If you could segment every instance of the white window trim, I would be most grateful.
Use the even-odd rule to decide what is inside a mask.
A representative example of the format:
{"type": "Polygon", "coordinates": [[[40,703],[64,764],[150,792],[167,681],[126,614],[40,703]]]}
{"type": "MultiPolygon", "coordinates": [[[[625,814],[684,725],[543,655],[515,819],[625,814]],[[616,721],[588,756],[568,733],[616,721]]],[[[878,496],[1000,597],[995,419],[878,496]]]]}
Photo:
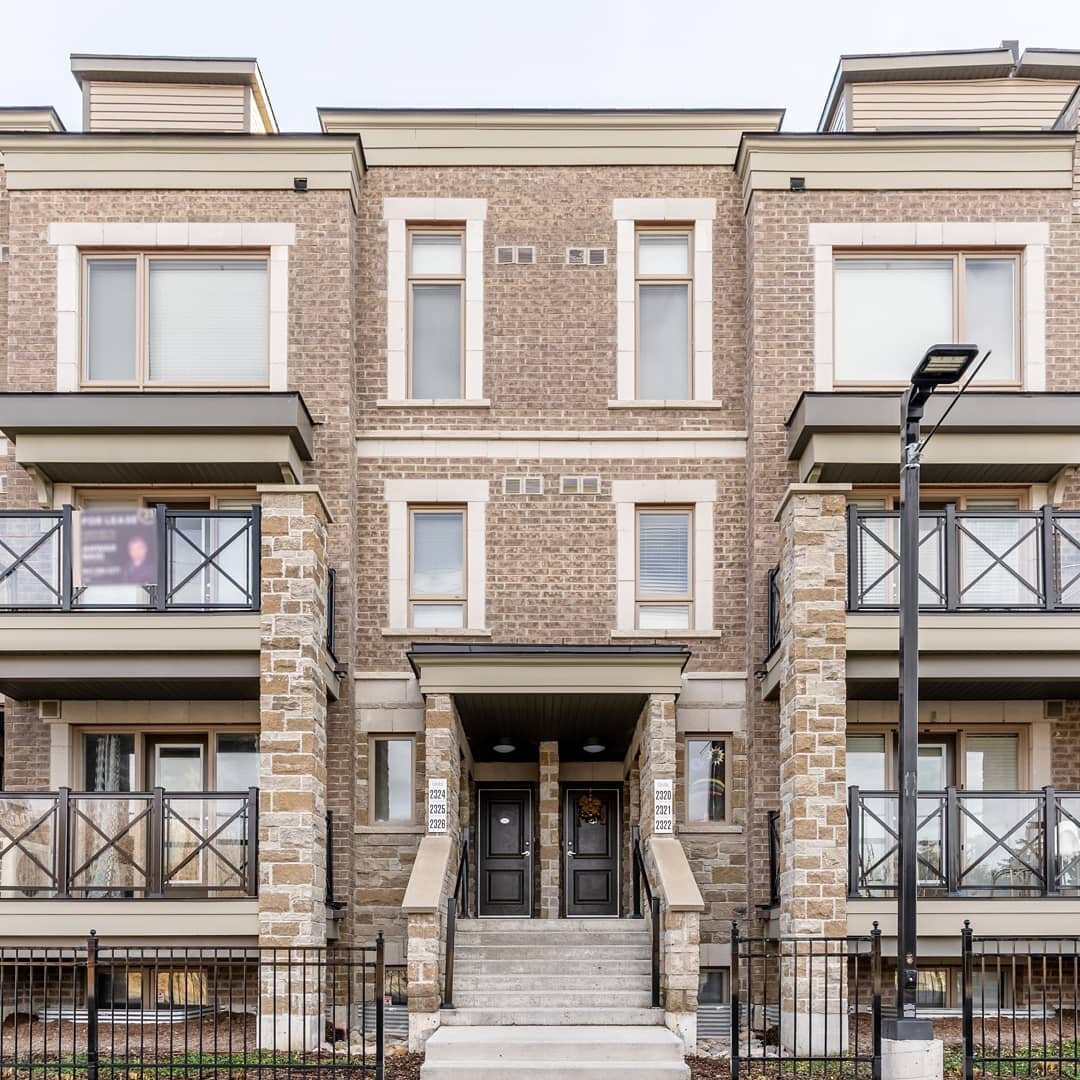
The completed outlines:
{"type": "MultiPolygon", "coordinates": [[[[407,402],[408,373],[407,312],[407,231],[410,224],[465,221],[465,304],[464,397],[461,401],[483,403],[484,298],[483,293],[483,239],[487,208],[487,199],[431,198],[384,198],[383,203],[383,220],[387,230],[387,403],[407,402]]],[[[433,404],[415,400],[412,404],[433,404]]]]}
{"type": "Polygon", "coordinates": [[[1046,390],[1046,353],[1045,334],[1046,312],[1046,252],[1049,242],[1049,224],[1042,222],[939,222],[891,223],[818,223],[808,225],[808,240],[813,253],[815,276],[814,313],[814,390],[827,391],[834,389],[834,248],[927,248],[1000,247],[1021,248],[1021,314],[1023,391],[1042,391],[1046,390]]]}
{"type": "Polygon", "coordinates": [[[456,504],[466,506],[466,545],[467,591],[465,630],[477,633],[486,633],[486,531],[485,514],[489,493],[489,482],[474,480],[386,480],[383,485],[388,511],[388,612],[389,628],[384,632],[389,635],[407,632],[422,636],[441,633],[462,634],[462,628],[449,631],[410,628],[408,624],[409,568],[409,505],[456,504]]]}
{"type": "Polygon", "coordinates": [[[56,389],[59,393],[80,391],[81,335],[81,251],[107,247],[127,247],[143,250],[158,248],[269,248],[268,291],[269,297],[268,356],[268,388],[272,391],[288,390],[288,248],[296,243],[294,223],[213,223],[183,222],[167,223],[111,222],[99,223],[57,222],[48,226],[48,243],[57,248],[57,274],[56,389]]]}
{"type": "Polygon", "coordinates": [[[613,481],[611,486],[616,515],[617,544],[616,549],[616,634],[649,638],[714,634],[714,508],[716,500],[716,482],[712,480],[650,480],[646,481],[613,481]],[[694,546],[694,565],[693,596],[694,624],[690,630],[636,630],[636,603],[637,547],[636,512],[639,505],[654,506],[664,504],[689,505],[693,506],[694,546]]]}
{"type": "Polygon", "coordinates": [[[608,406],[623,407],[633,404],[654,407],[686,407],[695,403],[713,401],[713,308],[712,297],[713,225],[716,215],[716,200],[705,198],[629,198],[613,200],[613,216],[616,222],[616,291],[617,315],[616,398],[608,406]],[[692,401],[635,401],[636,387],[635,248],[637,223],[665,222],[693,223],[693,328],[692,401]]]}

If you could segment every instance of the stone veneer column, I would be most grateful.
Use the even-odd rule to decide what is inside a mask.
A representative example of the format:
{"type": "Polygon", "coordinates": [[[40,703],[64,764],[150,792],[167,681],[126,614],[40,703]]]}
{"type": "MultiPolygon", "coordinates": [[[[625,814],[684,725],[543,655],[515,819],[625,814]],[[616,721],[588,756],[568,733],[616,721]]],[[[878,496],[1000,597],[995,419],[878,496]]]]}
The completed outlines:
{"type": "MultiPolygon", "coordinates": [[[[662,910],[661,963],[661,998],[666,1025],[682,1038],[687,1053],[694,1053],[696,1046],[696,1021],[700,955],[700,915],[698,911],[672,910],[668,907],[667,898],[661,895],[662,910]]],[[[675,780],[677,751],[675,695],[650,695],[642,720],[640,759],[640,822],[643,853],[654,890],[660,887],[655,861],[650,848],[655,834],[654,781],[666,779],[675,780]]],[[[678,842],[665,835],[662,840],[678,842]]]]}
{"type": "MultiPolygon", "coordinates": [[[[846,487],[807,484],[790,486],[778,514],[783,545],[780,569],[780,631],[783,666],[780,685],[781,900],[779,922],[781,935],[844,937],[847,933],[847,846],[845,754],[846,710],[846,487]]],[[[806,958],[787,957],[781,972],[782,1015],[780,1037],[785,1046],[800,1052],[840,1052],[848,1038],[846,960],[823,957],[820,952],[811,965],[806,958]]]]}
{"type": "Polygon", "coordinates": [[[559,746],[557,741],[544,741],[539,744],[539,786],[538,790],[539,812],[540,917],[544,919],[558,919],[560,911],[560,847],[559,838],[560,820],[559,763],[559,746]]]}
{"type": "MultiPolygon", "coordinates": [[[[275,486],[261,489],[261,628],[259,866],[259,941],[262,946],[306,947],[326,945],[326,732],[327,696],[322,660],[326,629],[327,561],[327,512],[317,488],[275,486]]],[[[316,1046],[322,1041],[322,1019],[317,1013],[319,971],[315,967],[289,969],[278,966],[262,970],[260,1040],[263,1046],[316,1046]]]]}
{"type": "MultiPolygon", "coordinates": [[[[460,816],[461,750],[458,737],[459,723],[452,696],[447,694],[428,694],[425,704],[425,783],[434,778],[445,778],[447,782],[447,834],[425,834],[425,838],[446,835],[449,839],[449,858],[435,911],[409,911],[407,933],[407,973],[409,1008],[409,1047],[415,1052],[422,1051],[426,1038],[438,1027],[442,996],[442,969],[445,941],[445,902],[454,889],[460,853],[460,816]]],[[[425,793],[425,828],[427,822],[425,793]]]]}

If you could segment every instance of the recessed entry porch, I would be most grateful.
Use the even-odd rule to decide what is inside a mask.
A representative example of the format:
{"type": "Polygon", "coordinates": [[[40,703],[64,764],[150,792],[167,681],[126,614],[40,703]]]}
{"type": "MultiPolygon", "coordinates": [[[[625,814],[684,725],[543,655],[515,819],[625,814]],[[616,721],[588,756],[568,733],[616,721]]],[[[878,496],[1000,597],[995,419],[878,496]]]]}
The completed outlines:
{"type": "Polygon", "coordinates": [[[408,654],[423,698],[422,767],[425,825],[402,906],[408,918],[410,1045],[417,1049],[440,1023],[580,1023],[581,1007],[596,1005],[595,994],[584,1000],[580,986],[597,960],[609,964],[610,999],[633,1019],[596,1014],[591,1022],[666,1024],[693,1046],[701,895],[673,825],[676,749],[676,704],[690,651],[682,645],[561,646],[444,644],[414,645],[408,654]],[[542,966],[517,975],[488,962],[505,960],[507,948],[542,966]],[[461,947],[463,985],[454,983],[455,942],[462,927],[461,947]],[[544,994],[521,980],[546,977],[544,994]],[[620,946],[610,955],[595,955],[610,943],[620,946]]]}

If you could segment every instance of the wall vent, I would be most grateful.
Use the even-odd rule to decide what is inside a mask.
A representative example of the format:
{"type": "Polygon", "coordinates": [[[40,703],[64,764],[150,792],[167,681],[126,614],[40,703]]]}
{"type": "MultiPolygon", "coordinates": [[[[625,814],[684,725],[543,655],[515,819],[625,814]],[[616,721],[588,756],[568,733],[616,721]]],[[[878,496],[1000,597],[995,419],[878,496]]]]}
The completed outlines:
{"type": "Polygon", "coordinates": [[[534,245],[502,245],[496,247],[496,265],[534,265],[536,261],[536,250],[534,245]]]}
{"type": "Polygon", "coordinates": [[[1064,700],[1046,700],[1044,703],[1044,717],[1047,719],[1064,719],[1064,700]]]}
{"type": "Polygon", "coordinates": [[[603,266],[607,265],[607,248],[589,248],[587,257],[589,266],[603,266]]]}
{"type": "Polygon", "coordinates": [[[57,699],[41,699],[38,704],[39,719],[44,720],[59,720],[61,717],[61,701],[57,699]]]}
{"type": "Polygon", "coordinates": [[[542,495],[544,490],[543,476],[505,476],[503,480],[503,495],[542,495]]]}
{"type": "Polygon", "coordinates": [[[562,476],[560,482],[560,493],[570,495],[580,494],[585,495],[601,495],[601,478],[597,475],[587,475],[585,476],[562,476]]]}
{"type": "Polygon", "coordinates": [[[572,247],[567,249],[567,255],[566,259],[567,265],[576,266],[583,266],[587,264],[587,249],[580,247],[572,247]]]}

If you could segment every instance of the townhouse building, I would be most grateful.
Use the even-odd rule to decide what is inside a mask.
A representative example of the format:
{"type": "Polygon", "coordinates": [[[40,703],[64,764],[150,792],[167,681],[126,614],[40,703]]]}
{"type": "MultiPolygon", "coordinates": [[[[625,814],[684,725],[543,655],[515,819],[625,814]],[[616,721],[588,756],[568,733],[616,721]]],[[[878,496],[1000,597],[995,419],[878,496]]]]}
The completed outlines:
{"type": "MultiPolygon", "coordinates": [[[[281,133],[254,60],[72,56],[84,103],[81,131],[67,131],[51,108],[0,108],[0,325],[3,512],[0,516],[0,691],[6,696],[0,830],[0,941],[40,949],[97,933],[127,942],[350,946],[382,932],[415,1049],[434,1038],[452,1075],[451,1036],[513,1025],[612,1027],[627,1044],[672,1032],[656,1075],[678,1075],[702,1017],[730,996],[730,932],[844,936],[881,924],[885,955],[895,955],[898,427],[900,390],[930,343],[972,341],[992,353],[929,446],[924,468],[919,832],[924,1004],[957,1005],[958,925],[1067,927],[1080,904],[1080,377],[1079,52],[996,49],[841,59],[817,132],[784,133],[781,110],[580,111],[320,109],[318,132],[281,133]]],[[[817,1045],[813,996],[795,968],[785,992],[807,1019],[793,1041],[817,1045]]],[[[150,986],[117,980],[108,993],[152,1005],[150,986]]]]}

